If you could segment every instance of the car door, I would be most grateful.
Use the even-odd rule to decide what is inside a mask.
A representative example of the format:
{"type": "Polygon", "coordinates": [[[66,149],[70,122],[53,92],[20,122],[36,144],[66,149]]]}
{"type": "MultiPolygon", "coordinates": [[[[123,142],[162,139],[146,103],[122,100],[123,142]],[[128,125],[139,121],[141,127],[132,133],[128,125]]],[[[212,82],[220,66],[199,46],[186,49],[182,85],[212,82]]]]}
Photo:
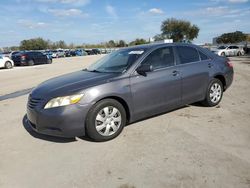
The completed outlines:
{"type": "Polygon", "coordinates": [[[137,118],[140,118],[159,113],[167,110],[172,108],[176,106],[180,103],[181,92],[180,77],[178,70],[175,65],[175,58],[174,51],[173,47],[162,47],[155,50],[148,55],[140,64],[148,64],[153,66],[153,71],[145,74],[147,75],[141,75],[136,72],[130,77],[130,82],[134,108],[134,113],[137,118]]]}
{"type": "Polygon", "coordinates": [[[228,49],[229,56],[234,56],[235,55],[235,51],[234,46],[229,46],[228,49]]]}
{"type": "Polygon", "coordinates": [[[177,49],[178,54],[179,58],[179,68],[181,76],[181,82],[182,94],[181,98],[182,104],[188,104],[199,101],[199,100],[203,100],[205,94],[209,79],[209,69],[213,69],[213,65],[210,59],[204,54],[202,55],[208,58],[203,58],[204,60],[200,59],[199,51],[195,48],[190,46],[178,46],[177,49]]]}
{"type": "Polygon", "coordinates": [[[239,52],[239,47],[237,46],[233,46],[234,52],[234,56],[237,56],[239,52]]]}
{"type": "Polygon", "coordinates": [[[41,65],[42,64],[46,64],[47,62],[47,57],[48,59],[47,55],[43,54],[44,53],[39,52],[40,60],[41,65]]]}
{"type": "Polygon", "coordinates": [[[34,61],[34,64],[40,64],[40,60],[37,54],[37,52],[30,52],[28,53],[29,59],[30,59],[34,61]]]}

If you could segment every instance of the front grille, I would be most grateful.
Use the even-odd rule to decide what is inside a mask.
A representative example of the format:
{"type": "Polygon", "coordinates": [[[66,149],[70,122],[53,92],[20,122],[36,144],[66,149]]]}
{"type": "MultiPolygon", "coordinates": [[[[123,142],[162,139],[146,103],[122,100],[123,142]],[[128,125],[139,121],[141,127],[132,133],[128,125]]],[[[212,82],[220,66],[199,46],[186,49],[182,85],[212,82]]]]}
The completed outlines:
{"type": "Polygon", "coordinates": [[[42,99],[38,98],[33,98],[30,96],[29,95],[28,103],[28,107],[32,109],[33,109],[38,105],[41,103],[42,99]]]}

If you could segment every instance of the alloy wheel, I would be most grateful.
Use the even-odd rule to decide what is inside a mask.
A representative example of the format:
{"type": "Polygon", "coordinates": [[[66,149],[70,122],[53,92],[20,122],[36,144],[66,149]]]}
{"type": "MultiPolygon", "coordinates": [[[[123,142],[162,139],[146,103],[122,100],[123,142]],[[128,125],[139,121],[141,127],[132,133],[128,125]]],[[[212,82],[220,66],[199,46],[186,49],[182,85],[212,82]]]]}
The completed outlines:
{"type": "Polygon", "coordinates": [[[212,103],[218,103],[216,102],[220,101],[222,94],[222,89],[220,85],[221,84],[215,83],[211,86],[210,91],[210,99],[212,103]]]}

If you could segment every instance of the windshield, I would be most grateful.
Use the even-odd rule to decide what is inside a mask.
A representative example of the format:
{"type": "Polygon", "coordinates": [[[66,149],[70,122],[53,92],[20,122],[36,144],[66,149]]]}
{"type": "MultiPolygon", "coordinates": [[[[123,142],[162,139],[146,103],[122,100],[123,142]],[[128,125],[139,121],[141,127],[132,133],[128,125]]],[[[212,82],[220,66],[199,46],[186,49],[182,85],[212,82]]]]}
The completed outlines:
{"type": "Polygon", "coordinates": [[[121,73],[125,71],[144,53],[144,50],[142,49],[138,49],[134,50],[130,49],[123,49],[111,53],[103,58],[99,60],[88,68],[87,70],[89,71],[104,72],[112,72],[121,73]]]}
{"type": "Polygon", "coordinates": [[[217,48],[219,49],[226,49],[226,46],[221,46],[219,47],[217,48]]]}

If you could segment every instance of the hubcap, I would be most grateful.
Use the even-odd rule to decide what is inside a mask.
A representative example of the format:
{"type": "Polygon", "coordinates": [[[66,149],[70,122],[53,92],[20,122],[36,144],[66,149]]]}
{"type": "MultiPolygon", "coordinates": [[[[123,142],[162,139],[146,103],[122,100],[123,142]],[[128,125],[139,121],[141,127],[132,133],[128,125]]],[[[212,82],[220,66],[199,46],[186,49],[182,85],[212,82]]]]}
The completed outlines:
{"type": "Polygon", "coordinates": [[[11,68],[12,64],[11,66],[11,63],[7,62],[6,66],[8,67],[6,68],[11,68]]]}
{"type": "Polygon", "coordinates": [[[211,102],[216,103],[220,100],[222,93],[222,89],[220,85],[221,84],[215,83],[211,86],[210,93],[210,98],[211,102]]]}
{"type": "Polygon", "coordinates": [[[109,107],[105,107],[99,111],[96,117],[95,121],[95,125],[97,132],[103,136],[110,136],[114,134],[119,128],[121,124],[122,120],[120,111],[116,108],[112,106],[107,106],[109,107]]]}

